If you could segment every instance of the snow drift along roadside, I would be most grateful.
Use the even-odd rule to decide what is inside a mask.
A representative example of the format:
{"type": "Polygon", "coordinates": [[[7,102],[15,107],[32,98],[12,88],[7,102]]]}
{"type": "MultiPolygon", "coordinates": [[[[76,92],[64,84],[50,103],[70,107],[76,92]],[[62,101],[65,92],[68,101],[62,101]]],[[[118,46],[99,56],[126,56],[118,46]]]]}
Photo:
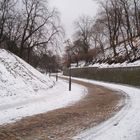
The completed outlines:
{"type": "Polygon", "coordinates": [[[140,140],[140,89],[129,86],[108,83],[95,81],[93,80],[88,80],[84,79],[74,78],[74,79],[82,81],[87,82],[98,85],[105,86],[105,87],[117,90],[120,90],[124,92],[128,95],[129,98],[126,103],[127,103],[125,107],[113,117],[99,125],[98,126],[85,131],[73,138],[75,140],[140,140]]]}
{"type": "Polygon", "coordinates": [[[86,93],[86,89],[84,87],[76,85],[75,83],[73,86],[73,90],[72,92],[68,92],[68,85],[65,81],[61,80],[57,83],[54,82],[53,78],[50,78],[44,75],[43,75],[28,64],[24,61],[18,57],[11,53],[6,51],[7,50],[0,49],[0,125],[7,123],[13,122],[24,117],[42,113],[63,107],[71,104],[79,100],[83,97],[84,97],[86,93]]]}

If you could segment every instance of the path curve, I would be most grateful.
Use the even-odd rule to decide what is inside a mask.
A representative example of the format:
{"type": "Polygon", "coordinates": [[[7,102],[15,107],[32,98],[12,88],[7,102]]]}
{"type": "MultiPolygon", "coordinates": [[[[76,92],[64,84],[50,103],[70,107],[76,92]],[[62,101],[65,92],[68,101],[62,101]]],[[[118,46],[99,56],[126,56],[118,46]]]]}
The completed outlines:
{"type": "Polygon", "coordinates": [[[0,128],[0,140],[33,140],[71,140],[73,136],[74,136],[83,131],[87,129],[89,129],[97,125],[115,115],[118,111],[122,109],[126,102],[125,103],[126,96],[119,91],[115,91],[104,87],[91,84],[92,83],[77,81],[78,80],[73,80],[73,82],[77,83],[84,86],[88,88],[88,93],[86,97],[77,103],[71,106],[64,108],[51,111],[45,114],[42,114],[31,117],[27,117],[18,122],[1,127],[0,128]]]}
{"type": "Polygon", "coordinates": [[[105,87],[119,90],[123,92],[127,95],[128,99],[126,101],[126,105],[113,117],[112,117],[106,121],[97,126],[82,132],[82,133],[73,138],[75,140],[140,140],[140,88],[127,85],[117,84],[102,82],[100,82],[92,80],[80,79],[74,78],[74,79],[82,81],[91,83],[92,84],[101,85],[105,87]]]}

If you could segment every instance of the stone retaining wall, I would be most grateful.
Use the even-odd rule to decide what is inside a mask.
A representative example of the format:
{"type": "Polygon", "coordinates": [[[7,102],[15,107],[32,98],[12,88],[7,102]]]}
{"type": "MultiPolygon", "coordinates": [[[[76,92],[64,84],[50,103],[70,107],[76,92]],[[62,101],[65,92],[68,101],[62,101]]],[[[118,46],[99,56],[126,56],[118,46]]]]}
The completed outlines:
{"type": "MultiPolygon", "coordinates": [[[[136,86],[140,86],[140,67],[136,67],[114,68],[94,68],[90,67],[92,68],[77,68],[71,69],[72,76],[77,77],[86,78],[95,80],[111,82],[127,84],[136,86]]],[[[69,75],[69,70],[67,69],[64,70],[64,75],[69,75]]]]}

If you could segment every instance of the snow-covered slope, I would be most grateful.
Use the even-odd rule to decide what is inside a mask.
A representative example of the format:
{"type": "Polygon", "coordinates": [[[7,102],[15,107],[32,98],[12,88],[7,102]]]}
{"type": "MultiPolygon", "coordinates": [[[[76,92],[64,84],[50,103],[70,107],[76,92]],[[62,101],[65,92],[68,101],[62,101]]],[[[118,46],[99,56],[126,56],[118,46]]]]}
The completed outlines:
{"type": "Polygon", "coordinates": [[[48,112],[48,111],[64,107],[77,101],[84,97],[86,90],[84,87],[78,86],[73,84],[73,88],[72,92],[68,92],[68,83],[62,80],[59,80],[59,82],[55,83],[53,78],[50,78],[45,75],[42,74],[36,70],[24,61],[18,57],[11,53],[0,49],[0,125],[3,124],[12,122],[22,118],[23,117],[29,116],[41,113],[48,112]]]}
{"type": "Polygon", "coordinates": [[[140,66],[140,37],[138,37],[133,39],[133,44],[135,47],[136,48],[135,53],[135,58],[133,52],[133,51],[128,42],[126,42],[126,48],[125,49],[124,43],[122,43],[116,46],[116,50],[117,56],[114,58],[113,48],[108,47],[109,45],[107,42],[105,46],[104,47],[104,55],[102,52],[98,53],[96,57],[94,56],[92,61],[87,63],[84,61],[79,61],[78,65],[77,67],[77,63],[73,63],[71,66],[74,68],[80,68],[91,67],[106,68],[123,67],[135,67],[140,66]],[[127,47],[128,53],[128,54],[126,53],[126,49],[127,47]],[[129,59],[130,56],[131,62],[129,59]],[[127,55],[129,54],[129,58],[127,55]]]}
{"type": "Polygon", "coordinates": [[[0,105],[3,104],[5,104],[5,99],[6,101],[8,96],[12,101],[14,97],[14,100],[18,100],[18,97],[23,98],[23,99],[27,97],[25,96],[29,96],[32,94],[36,94],[42,90],[47,89],[53,86],[54,84],[54,82],[48,78],[43,75],[25,62],[18,57],[11,53],[6,51],[7,50],[1,50],[0,48],[0,98],[3,97],[1,100],[0,105]]]}
{"type": "Polygon", "coordinates": [[[77,67],[75,63],[71,65],[73,69],[74,68],[84,68],[90,67],[101,68],[113,68],[128,67],[140,67],[140,60],[138,60],[132,63],[125,62],[121,63],[115,63],[117,64],[112,63],[114,64],[103,63],[99,64],[101,63],[90,64],[86,66],[85,67],[85,62],[83,61],[79,62],[79,63],[78,67],[77,67]]]}

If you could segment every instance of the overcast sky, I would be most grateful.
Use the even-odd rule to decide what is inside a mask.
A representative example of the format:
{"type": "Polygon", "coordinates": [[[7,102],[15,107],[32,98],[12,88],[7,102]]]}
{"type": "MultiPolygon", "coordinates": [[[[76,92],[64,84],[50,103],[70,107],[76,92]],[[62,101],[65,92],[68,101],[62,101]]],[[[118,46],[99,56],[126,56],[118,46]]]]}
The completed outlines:
{"type": "Polygon", "coordinates": [[[66,31],[67,38],[71,36],[72,35],[74,30],[73,23],[79,16],[84,15],[88,15],[94,17],[96,15],[97,11],[98,8],[97,3],[92,0],[49,0],[49,3],[51,7],[55,7],[57,8],[61,15],[62,24],[64,25],[64,28],[66,31]]]}

